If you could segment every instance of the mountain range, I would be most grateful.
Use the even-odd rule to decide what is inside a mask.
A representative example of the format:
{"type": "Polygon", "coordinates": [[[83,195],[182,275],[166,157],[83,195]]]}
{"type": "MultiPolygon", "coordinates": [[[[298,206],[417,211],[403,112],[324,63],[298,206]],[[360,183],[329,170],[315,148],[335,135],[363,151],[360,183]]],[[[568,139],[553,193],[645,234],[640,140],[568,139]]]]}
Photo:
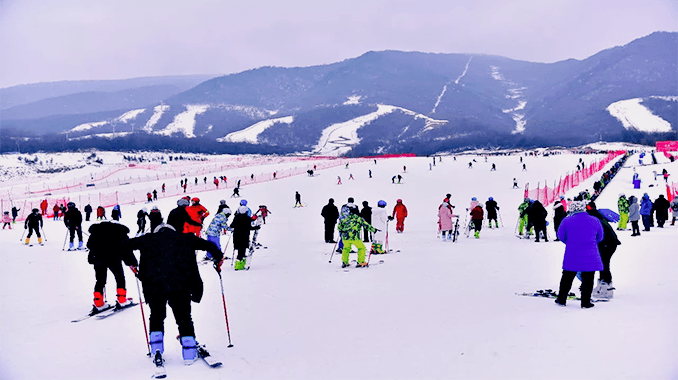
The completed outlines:
{"type": "Polygon", "coordinates": [[[358,57],[326,65],[292,68],[264,67],[224,76],[183,78],[182,85],[170,80],[121,85],[105,91],[83,83],[73,92],[57,91],[58,83],[50,85],[55,96],[14,98],[12,103],[3,99],[16,88],[1,89],[2,151],[93,147],[109,149],[170,149],[203,152],[240,153],[294,153],[328,155],[365,155],[387,153],[433,154],[437,152],[484,147],[574,146],[597,141],[623,141],[650,144],[657,140],[675,139],[678,123],[678,32],[657,32],[622,46],[607,49],[581,61],[572,59],[554,63],[535,63],[488,55],[444,54],[392,51],[368,52],[358,57]]]}

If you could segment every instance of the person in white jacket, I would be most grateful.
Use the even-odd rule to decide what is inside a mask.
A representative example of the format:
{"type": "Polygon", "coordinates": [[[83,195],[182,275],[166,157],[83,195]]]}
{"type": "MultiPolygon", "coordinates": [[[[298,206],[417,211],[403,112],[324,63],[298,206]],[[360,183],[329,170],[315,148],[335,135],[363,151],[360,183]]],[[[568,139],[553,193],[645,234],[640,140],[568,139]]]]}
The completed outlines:
{"type": "Polygon", "coordinates": [[[385,209],[387,203],[383,200],[379,200],[377,208],[373,208],[372,213],[372,218],[371,223],[373,227],[377,229],[377,231],[373,233],[371,250],[369,254],[382,254],[386,253],[384,246],[386,241],[387,231],[387,221],[390,220],[385,209]]]}

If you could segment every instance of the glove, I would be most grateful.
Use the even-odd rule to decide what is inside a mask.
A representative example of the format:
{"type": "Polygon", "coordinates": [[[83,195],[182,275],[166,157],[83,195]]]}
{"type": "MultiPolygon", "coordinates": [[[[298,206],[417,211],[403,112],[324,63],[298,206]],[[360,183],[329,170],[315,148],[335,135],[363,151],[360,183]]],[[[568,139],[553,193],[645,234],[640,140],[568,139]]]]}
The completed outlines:
{"type": "Polygon", "coordinates": [[[393,221],[394,219],[394,217],[393,216],[389,216],[388,219],[389,221],[393,221]]]}
{"type": "Polygon", "coordinates": [[[224,260],[223,258],[218,262],[216,262],[213,264],[216,271],[219,273],[221,272],[221,268],[223,264],[224,260]]]}
{"type": "Polygon", "coordinates": [[[134,266],[130,266],[130,268],[136,277],[138,277],[138,267],[134,266]]]}
{"type": "Polygon", "coordinates": [[[25,224],[24,228],[27,229],[28,228],[25,224]]]}

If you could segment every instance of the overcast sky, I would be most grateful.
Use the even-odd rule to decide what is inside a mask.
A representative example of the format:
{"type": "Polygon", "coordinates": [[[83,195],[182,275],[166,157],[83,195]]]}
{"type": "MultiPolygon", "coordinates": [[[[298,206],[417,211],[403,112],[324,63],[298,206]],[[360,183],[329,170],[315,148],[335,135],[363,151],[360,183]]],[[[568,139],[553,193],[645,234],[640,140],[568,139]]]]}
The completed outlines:
{"type": "Polygon", "coordinates": [[[624,44],[655,31],[678,31],[678,0],[401,0],[189,0],[120,0],[108,1],[86,0],[0,0],[0,88],[25,83],[65,80],[119,79],[136,77],[190,74],[227,74],[263,66],[308,66],[335,62],[358,56],[370,50],[395,50],[446,53],[481,53],[537,62],[553,62],[570,58],[583,59],[607,48],[624,44]]]}

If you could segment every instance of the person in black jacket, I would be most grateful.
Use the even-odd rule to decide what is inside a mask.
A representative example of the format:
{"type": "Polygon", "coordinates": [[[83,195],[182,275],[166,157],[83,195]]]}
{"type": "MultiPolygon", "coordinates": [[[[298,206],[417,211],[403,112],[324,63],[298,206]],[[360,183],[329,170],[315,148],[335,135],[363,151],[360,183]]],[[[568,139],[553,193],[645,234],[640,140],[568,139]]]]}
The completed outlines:
{"type": "Polygon", "coordinates": [[[535,199],[529,209],[529,217],[530,222],[534,227],[536,237],[535,242],[540,242],[540,232],[543,232],[544,236],[544,241],[548,242],[546,227],[546,222],[547,212],[541,202],[535,199]]]}
{"type": "Polygon", "coordinates": [[[88,204],[84,207],[85,215],[85,219],[86,221],[90,221],[90,216],[93,211],[93,210],[90,204],[88,204]]]}
{"type": "Polygon", "coordinates": [[[171,225],[177,232],[182,233],[184,232],[184,225],[187,223],[191,225],[203,227],[201,226],[203,225],[197,222],[192,219],[186,210],[186,208],[189,204],[189,200],[185,198],[182,198],[177,201],[177,207],[170,212],[167,219],[167,224],[171,225]]]}
{"type": "Polygon", "coordinates": [[[26,218],[24,226],[25,229],[29,229],[28,234],[26,238],[25,243],[27,245],[29,244],[31,236],[34,230],[38,238],[39,244],[42,244],[41,234],[39,229],[43,227],[43,221],[38,209],[34,207],[31,214],[26,218]]]}
{"type": "Polygon", "coordinates": [[[232,236],[234,250],[237,250],[237,260],[234,266],[236,271],[245,269],[247,251],[250,245],[250,230],[253,229],[252,224],[252,217],[248,216],[249,209],[243,205],[238,208],[230,226],[233,230],[233,238],[232,236]]]}
{"type": "Polygon", "coordinates": [[[334,204],[334,199],[330,198],[327,205],[324,206],[321,212],[321,217],[322,215],[324,219],[325,229],[325,243],[337,243],[334,239],[334,230],[339,216],[339,212],[338,208],[334,204]]]}
{"type": "Polygon", "coordinates": [[[668,218],[668,210],[670,206],[670,201],[666,200],[663,194],[660,194],[653,204],[653,208],[655,211],[657,222],[657,226],[662,229],[664,225],[668,218]]]}
{"type": "Polygon", "coordinates": [[[67,204],[68,208],[64,216],[64,225],[68,228],[70,235],[69,251],[74,249],[74,238],[77,231],[79,243],[78,249],[83,249],[82,225],[82,215],[73,202],[70,202],[67,204]]]}
{"type": "Polygon", "coordinates": [[[499,209],[497,202],[492,198],[494,197],[489,197],[487,202],[485,203],[487,212],[488,226],[489,228],[493,228],[491,226],[491,221],[494,220],[495,222],[495,228],[498,228],[497,216],[497,212],[500,208],[499,209]]]}
{"type": "MultiPolygon", "coordinates": [[[[362,201],[363,208],[360,212],[360,215],[367,223],[371,225],[372,208],[369,206],[367,201],[362,201]]],[[[370,231],[366,228],[364,228],[363,233],[363,241],[366,242],[370,242],[371,240],[371,236],[370,231]]]]}
{"type": "Polygon", "coordinates": [[[106,283],[108,269],[112,272],[115,278],[117,291],[116,307],[121,308],[132,303],[127,298],[125,277],[122,266],[122,260],[126,265],[135,267],[139,265],[132,251],[127,247],[129,228],[115,221],[105,222],[94,224],[88,230],[90,234],[87,244],[89,249],[88,262],[94,266],[96,282],[94,288],[94,305],[91,314],[96,314],[111,307],[106,304],[104,298],[104,290],[106,283]]]}
{"type": "Polygon", "coordinates": [[[159,209],[155,204],[148,215],[148,216],[150,223],[150,232],[155,232],[156,228],[163,223],[163,218],[159,209]]]}
{"type": "Polygon", "coordinates": [[[556,201],[553,207],[554,209],[554,227],[556,235],[556,237],[555,241],[559,241],[558,237],[557,236],[558,229],[562,221],[567,215],[567,213],[561,201],[559,200],[557,201],[556,201]]]}
{"type": "Polygon", "coordinates": [[[146,225],[146,217],[148,217],[147,209],[144,207],[138,211],[137,216],[137,220],[138,230],[136,234],[136,236],[138,236],[142,234],[144,234],[146,225]]]}
{"type": "Polygon", "coordinates": [[[154,233],[129,239],[128,249],[141,251],[138,272],[138,278],[142,281],[144,297],[150,309],[149,325],[151,350],[157,360],[162,360],[164,331],[164,321],[166,317],[166,306],[170,305],[178,328],[185,364],[190,364],[197,359],[195,332],[191,314],[191,301],[200,303],[203,293],[203,283],[198,269],[195,250],[204,250],[211,253],[215,268],[220,273],[223,254],[213,243],[197,237],[193,234],[183,234],[167,224],[161,224],[154,233]]]}
{"type": "Polygon", "coordinates": [[[610,225],[606,218],[598,211],[594,202],[590,202],[587,206],[587,213],[599,219],[603,227],[604,235],[603,240],[598,243],[598,248],[604,269],[600,273],[597,286],[592,293],[594,297],[602,299],[609,299],[613,298],[613,294],[614,288],[612,282],[612,275],[610,269],[610,264],[611,258],[617,248],[621,244],[614,230],[610,225]]]}

